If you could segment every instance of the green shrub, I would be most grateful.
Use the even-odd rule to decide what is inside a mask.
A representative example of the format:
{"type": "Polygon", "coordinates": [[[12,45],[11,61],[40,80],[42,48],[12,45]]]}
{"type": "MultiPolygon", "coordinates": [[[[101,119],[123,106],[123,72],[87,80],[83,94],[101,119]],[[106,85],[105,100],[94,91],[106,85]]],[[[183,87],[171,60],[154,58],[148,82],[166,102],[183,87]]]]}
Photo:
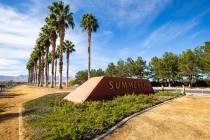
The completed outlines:
{"type": "MultiPolygon", "coordinates": [[[[155,105],[169,99],[169,98],[162,98],[162,96],[153,95],[149,96],[144,95],[140,96],[130,95],[116,98],[112,100],[106,101],[101,101],[87,102],[80,104],[75,104],[68,102],[62,101],[63,97],[67,95],[67,93],[54,94],[48,95],[26,103],[25,106],[26,111],[28,111],[25,118],[29,125],[31,129],[29,132],[32,139],[91,139],[107,131],[111,127],[124,118],[134,113],[155,105]]],[[[176,96],[169,97],[172,98],[176,96]]]]}

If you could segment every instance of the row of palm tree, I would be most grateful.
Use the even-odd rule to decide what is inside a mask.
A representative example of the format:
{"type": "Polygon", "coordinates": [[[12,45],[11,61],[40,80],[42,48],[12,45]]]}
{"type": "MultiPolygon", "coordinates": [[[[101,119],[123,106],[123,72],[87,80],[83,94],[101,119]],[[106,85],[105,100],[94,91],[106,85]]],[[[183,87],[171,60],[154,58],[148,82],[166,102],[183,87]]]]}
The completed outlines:
{"type": "MultiPolygon", "coordinates": [[[[31,54],[26,67],[28,70],[28,83],[32,84],[36,84],[38,86],[44,86],[48,87],[49,81],[49,67],[51,63],[51,77],[50,84],[51,88],[56,87],[56,81],[57,61],[58,59],[59,65],[59,88],[62,88],[62,82],[63,60],[63,53],[66,53],[67,68],[66,72],[66,85],[68,88],[69,72],[69,57],[71,53],[75,51],[75,46],[71,41],[67,40],[64,41],[66,30],[69,28],[74,29],[75,26],[74,21],[73,14],[70,9],[70,5],[65,5],[63,1],[53,2],[51,6],[49,6],[49,15],[45,19],[45,23],[40,32],[39,36],[36,41],[35,47],[31,54]],[[56,42],[59,36],[60,43],[56,46],[56,42]],[[49,51],[51,45],[51,52],[49,51]]],[[[88,78],[90,78],[90,65],[91,65],[90,61],[91,33],[96,32],[98,27],[98,22],[94,15],[88,13],[83,15],[80,25],[88,34],[88,78]]]]}

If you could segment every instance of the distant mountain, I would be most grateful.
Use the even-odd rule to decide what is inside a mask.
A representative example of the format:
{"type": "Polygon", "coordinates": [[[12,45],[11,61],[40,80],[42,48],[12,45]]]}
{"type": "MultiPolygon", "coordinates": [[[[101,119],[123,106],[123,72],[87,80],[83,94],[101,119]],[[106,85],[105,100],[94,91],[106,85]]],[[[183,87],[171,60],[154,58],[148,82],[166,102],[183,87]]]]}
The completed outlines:
{"type": "Polygon", "coordinates": [[[11,81],[22,82],[26,82],[27,80],[27,75],[11,76],[8,76],[0,75],[0,81],[11,81]]]}

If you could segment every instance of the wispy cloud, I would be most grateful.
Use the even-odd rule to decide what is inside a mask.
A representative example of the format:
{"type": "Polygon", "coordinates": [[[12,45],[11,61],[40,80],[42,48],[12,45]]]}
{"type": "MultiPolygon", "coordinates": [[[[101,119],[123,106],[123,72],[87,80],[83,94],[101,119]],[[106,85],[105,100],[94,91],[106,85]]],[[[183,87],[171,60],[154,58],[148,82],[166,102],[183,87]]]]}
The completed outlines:
{"type": "Polygon", "coordinates": [[[35,38],[36,38],[39,32],[39,30],[41,26],[41,22],[34,17],[28,16],[30,15],[20,13],[18,12],[14,9],[10,7],[5,7],[7,6],[0,5],[0,39],[0,44],[5,45],[10,45],[14,47],[32,47],[35,42],[35,38]]]}
{"type": "Polygon", "coordinates": [[[146,38],[144,42],[141,46],[141,47],[146,48],[148,48],[156,46],[159,44],[163,44],[169,42],[178,37],[179,37],[189,31],[194,27],[197,25],[198,25],[199,21],[195,19],[191,20],[183,23],[181,22],[170,22],[163,25],[154,31],[146,38]]]}
{"type": "Polygon", "coordinates": [[[0,58],[9,59],[27,59],[29,57],[31,49],[27,49],[29,50],[25,49],[11,48],[7,46],[2,47],[0,44],[0,58]]]}
{"type": "Polygon", "coordinates": [[[157,16],[165,7],[170,1],[171,0],[148,0],[144,1],[134,0],[119,0],[114,4],[118,5],[117,4],[119,5],[115,7],[113,6],[111,11],[110,9],[110,14],[117,22],[118,23],[119,21],[119,24],[130,23],[136,22],[137,23],[141,23],[146,21],[144,20],[149,20],[157,16]]]}
{"type": "Polygon", "coordinates": [[[3,75],[13,75],[26,74],[25,65],[25,61],[22,61],[29,57],[30,52],[34,46],[35,40],[39,32],[39,28],[41,27],[41,21],[39,21],[36,17],[32,17],[28,14],[21,13],[19,12],[14,8],[10,7],[0,4],[0,39],[0,74],[3,75]],[[8,70],[7,72],[6,74],[6,70],[8,70]]]}
{"type": "Polygon", "coordinates": [[[129,23],[138,24],[152,19],[158,15],[170,2],[172,0],[147,0],[143,1],[135,0],[109,0],[99,1],[97,0],[85,1],[71,0],[67,0],[65,1],[70,2],[74,10],[74,11],[78,11],[82,9],[85,9],[92,12],[97,13],[98,16],[103,17],[107,22],[111,21],[110,22],[114,21],[115,23],[116,24],[121,26],[123,23],[123,25],[129,23]],[[101,11],[105,11],[106,12],[101,12],[101,11]]]}

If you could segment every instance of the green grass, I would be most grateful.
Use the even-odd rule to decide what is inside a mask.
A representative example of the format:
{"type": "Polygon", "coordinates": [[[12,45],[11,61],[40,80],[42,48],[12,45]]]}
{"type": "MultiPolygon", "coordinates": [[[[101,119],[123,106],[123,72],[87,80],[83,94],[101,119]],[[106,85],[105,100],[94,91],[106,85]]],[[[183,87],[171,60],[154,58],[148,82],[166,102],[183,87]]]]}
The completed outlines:
{"type": "Polygon", "coordinates": [[[159,92],[154,95],[158,96],[181,96],[182,94],[175,92],[170,92],[164,91],[166,92],[159,92]]]}
{"type": "Polygon", "coordinates": [[[111,127],[124,118],[134,113],[155,105],[165,101],[166,100],[179,96],[181,94],[173,94],[167,93],[167,96],[162,96],[162,93],[150,96],[136,96],[132,95],[120,97],[114,99],[109,101],[101,101],[87,102],[80,104],[71,104],[73,103],[62,101],[63,97],[67,95],[67,93],[60,93],[58,94],[53,94],[42,97],[26,103],[25,108],[27,112],[25,118],[29,127],[28,132],[32,139],[60,139],[91,139],[107,131],[111,127]]]}

